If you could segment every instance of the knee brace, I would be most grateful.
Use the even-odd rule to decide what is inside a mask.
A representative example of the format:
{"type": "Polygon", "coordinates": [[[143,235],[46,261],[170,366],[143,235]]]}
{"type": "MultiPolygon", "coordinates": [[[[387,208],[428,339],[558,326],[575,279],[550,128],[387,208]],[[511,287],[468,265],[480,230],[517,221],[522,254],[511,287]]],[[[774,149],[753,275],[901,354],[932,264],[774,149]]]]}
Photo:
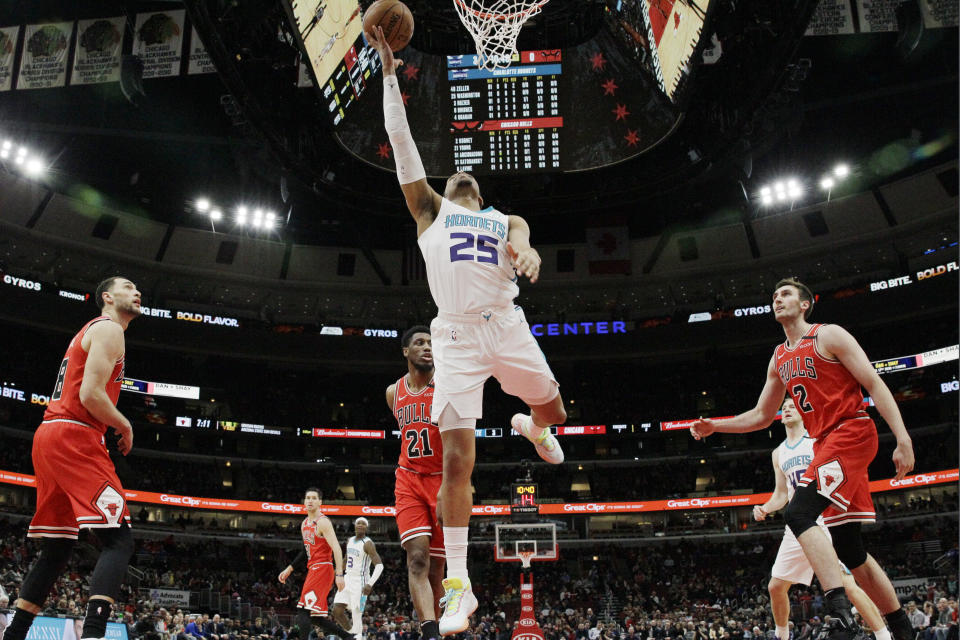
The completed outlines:
{"type": "Polygon", "coordinates": [[[102,549],[91,579],[90,588],[90,594],[104,596],[116,600],[131,557],[134,550],[134,542],[130,526],[123,524],[116,528],[97,529],[97,536],[102,544],[102,549]]]}
{"type": "Polygon", "coordinates": [[[793,533],[797,537],[812,527],[817,526],[816,520],[830,503],[828,499],[818,493],[813,485],[798,487],[792,499],[784,512],[784,520],[793,533]]]}
{"type": "Polygon", "coordinates": [[[20,598],[32,604],[42,607],[46,600],[53,585],[66,568],[76,541],[72,539],[60,538],[43,538],[39,544],[40,552],[33,565],[24,579],[20,591],[20,598]]]}
{"type": "Polygon", "coordinates": [[[864,547],[861,532],[861,523],[852,522],[830,528],[833,546],[841,562],[851,571],[863,565],[867,559],[867,553],[864,547]]]}

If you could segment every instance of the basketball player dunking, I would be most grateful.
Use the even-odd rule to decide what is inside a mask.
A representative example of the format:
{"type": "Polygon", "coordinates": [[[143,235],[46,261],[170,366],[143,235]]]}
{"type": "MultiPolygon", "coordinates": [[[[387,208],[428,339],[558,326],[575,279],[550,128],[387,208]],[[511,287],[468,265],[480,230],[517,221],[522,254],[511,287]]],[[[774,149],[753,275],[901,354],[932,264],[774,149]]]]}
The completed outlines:
{"type": "Polygon", "coordinates": [[[396,473],[395,494],[396,518],[402,546],[406,552],[409,591],[421,626],[421,637],[427,640],[439,638],[439,602],[443,595],[444,559],[444,534],[438,523],[437,498],[443,477],[443,446],[438,427],[431,422],[430,414],[434,393],[434,370],[430,329],[424,326],[412,326],[401,337],[402,352],[407,362],[407,373],[386,389],[386,401],[397,420],[401,433],[401,448],[396,473]]]}
{"type": "Polygon", "coordinates": [[[362,614],[365,607],[367,597],[372,591],[373,586],[379,578],[384,568],[374,542],[367,535],[369,523],[366,518],[360,517],[355,520],[355,535],[349,538],[346,544],[345,588],[337,592],[334,599],[333,619],[343,627],[347,627],[346,610],[349,606],[351,613],[351,632],[357,640],[362,640],[362,614]],[[373,567],[372,575],[368,572],[372,563],[373,567]]]}
{"type": "Polygon", "coordinates": [[[307,514],[301,525],[303,546],[294,561],[279,574],[278,580],[284,584],[296,567],[306,566],[307,573],[297,606],[297,613],[294,619],[301,640],[307,640],[314,623],[327,635],[336,635],[342,639],[350,637],[351,633],[337,624],[328,617],[327,601],[330,590],[335,581],[338,592],[345,588],[342,552],[331,521],[320,512],[322,492],[314,486],[305,490],[303,501],[307,514]]]}
{"type": "Polygon", "coordinates": [[[698,420],[690,429],[697,440],[715,432],[744,433],[768,427],[785,392],[789,391],[811,437],[815,438],[814,456],[801,478],[784,514],[785,521],[797,539],[823,587],[828,611],[836,618],[835,637],[851,636],[857,630],[842,582],[840,560],[852,570],[857,582],[878,606],[896,640],[913,640],[914,632],[886,573],[864,548],[860,529],[863,522],[875,522],[875,513],[869,490],[868,466],[877,452],[877,429],[863,407],[862,385],[869,392],[878,410],[896,437],[897,445],[892,457],[900,480],[914,467],[913,447],[894,398],[855,339],[838,325],[809,324],[806,319],[815,301],[808,287],[792,278],[778,282],[773,297],[774,315],[785,331],[786,341],[777,347],[768,365],[766,382],[755,408],[726,421],[698,420]],[[833,543],[816,524],[820,514],[831,531],[833,543]]]}
{"type": "MultiPolygon", "coordinates": [[[[758,521],[764,521],[768,515],[784,507],[793,496],[798,482],[814,457],[813,440],[806,432],[802,418],[796,408],[792,399],[788,397],[783,401],[781,421],[785,428],[787,438],[772,452],[772,461],[775,477],[775,489],[768,501],[754,507],[754,518],[758,521]]],[[[789,640],[789,588],[796,583],[810,585],[814,574],[813,568],[791,530],[787,527],[771,572],[771,577],[768,587],[778,640],[789,640]]],[[[856,583],[846,567],[841,567],[843,585],[849,598],[876,636],[876,640],[890,640],[890,635],[877,607],[856,583]]],[[[829,531],[824,524],[822,516],[817,518],[817,524],[829,538],[829,531]]]]}
{"type": "Polygon", "coordinates": [[[101,281],[94,298],[102,314],[90,321],[72,338],[63,359],[44,419],[34,435],[32,454],[37,486],[37,509],[28,529],[28,537],[39,538],[40,553],[21,584],[13,619],[4,634],[6,640],[24,640],[35,616],[41,612],[50,590],[66,567],[80,529],[96,529],[102,548],[90,582],[90,595],[80,638],[104,638],[112,604],[116,599],[134,547],[125,495],[103,441],[108,427],[119,435],[118,449],[126,456],[133,446],[132,424],[115,408],[124,375],[125,331],[129,323],[140,315],[140,294],[133,282],[118,276],[101,281]]]}
{"type": "Polygon", "coordinates": [[[511,421],[512,427],[536,445],[539,456],[554,465],[563,462],[563,452],[549,427],[567,420],[556,379],[531,333],[521,308],[512,303],[519,291],[516,281],[521,274],[536,282],[542,259],[530,245],[530,228],[521,217],[505,215],[490,207],[484,209],[477,182],[468,173],[458,172],[447,180],[443,197],[430,187],[408,125],[395,73],[398,66],[379,26],[376,33],[367,33],[368,40],[377,50],[383,63],[385,127],[395,155],[398,177],[407,205],[417,224],[418,243],[425,260],[430,291],[439,312],[431,324],[432,350],[436,373],[431,419],[438,424],[443,444],[443,475],[440,497],[447,574],[439,632],[446,635],[464,631],[477,604],[467,572],[468,525],[472,509],[471,477],[475,459],[475,423],[482,415],[483,384],[492,375],[498,379],[504,391],[523,400],[530,407],[530,415],[516,414],[511,421]]]}

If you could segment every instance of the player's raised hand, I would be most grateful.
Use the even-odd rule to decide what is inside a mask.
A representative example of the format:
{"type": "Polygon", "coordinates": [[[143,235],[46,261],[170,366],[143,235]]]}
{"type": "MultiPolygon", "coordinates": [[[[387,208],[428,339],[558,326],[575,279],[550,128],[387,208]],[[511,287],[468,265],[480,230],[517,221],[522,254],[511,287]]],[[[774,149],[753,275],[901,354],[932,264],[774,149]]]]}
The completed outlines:
{"type": "Polygon", "coordinates": [[[709,419],[700,418],[691,426],[690,431],[691,434],[694,439],[699,440],[709,436],[715,432],[715,425],[713,420],[709,419]]]}
{"type": "Polygon", "coordinates": [[[526,248],[518,251],[513,247],[512,243],[508,241],[506,246],[507,252],[513,263],[518,276],[527,276],[531,283],[535,283],[538,279],[541,260],[539,253],[531,247],[526,248]]]}
{"type": "Polygon", "coordinates": [[[901,480],[914,468],[915,460],[912,442],[906,441],[898,444],[893,453],[892,457],[896,470],[896,480],[901,480]]]}
{"type": "Polygon", "coordinates": [[[753,511],[753,516],[756,521],[763,521],[768,516],[767,512],[763,509],[761,505],[755,505],[753,511]]]}
{"type": "Polygon", "coordinates": [[[376,49],[380,57],[386,75],[395,74],[396,70],[403,64],[403,60],[396,60],[390,47],[387,42],[381,27],[377,26],[374,32],[365,32],[365,35],[370,44],[376,49]]]}
{"type": "Polygon", "coordinates": [[[133,442],[133,432],[132,427],[128,420],[124,418],[123,423],[112,427],[115,432],[119,437],[118,444],[118,449],[124,456],[128,455],[132,448],[133,442]]]}

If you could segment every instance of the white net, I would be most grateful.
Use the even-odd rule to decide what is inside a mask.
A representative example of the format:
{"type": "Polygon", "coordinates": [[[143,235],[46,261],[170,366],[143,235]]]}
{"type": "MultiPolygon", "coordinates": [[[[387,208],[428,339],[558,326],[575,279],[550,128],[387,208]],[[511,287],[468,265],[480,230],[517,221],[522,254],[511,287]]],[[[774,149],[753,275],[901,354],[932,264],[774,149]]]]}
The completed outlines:
{"type": "Polygon", "coordinates": [[[509,67],[513,55],[517,53],[516,44],[519,33],[526,21],[538,13],[549,0],[453,0],[461,21],[471,35],[476,45],[480,65],[487,69],[504,68],[509,67]]]}

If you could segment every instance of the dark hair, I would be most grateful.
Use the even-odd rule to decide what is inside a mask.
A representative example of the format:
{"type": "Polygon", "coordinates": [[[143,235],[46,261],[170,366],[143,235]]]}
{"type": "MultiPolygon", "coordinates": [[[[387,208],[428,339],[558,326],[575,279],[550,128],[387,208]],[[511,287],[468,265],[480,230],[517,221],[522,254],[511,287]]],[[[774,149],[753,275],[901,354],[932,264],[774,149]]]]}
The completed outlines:
{"type": "Polygon", "coordinates": [[[409,347],[411,341],[414,335],[418,333],[424,333],[430,336],[431,332],[429,327],[422,325],[416,325],[407,329],[403,334],[401,338],[401,344],[403,348],[409,347]]]}
{"type": "Polygon", "coordinates": [[[102,294],[109,291],[112,287],[116,280],[120,279],[122,276],[112,276],[102,281],[98,286],[95,293],[95,301],[99,309],[103,310],[104,304],[102,294]]]}
{"type": "Polygon", "coordinates": [[[310,487],[306,488],[304,492],[304,498],[309,492],[313,492],[317,493],[318,497],[321,501],[323,497],[323,493],[319,488],[310,486],[312,487],[310,487]]]}
{"type": "Polygon", "coordinates": [[[796,278],[786,278],[781,280],[774,286],[774,292],[785,286],[792,286],[798,289],[800,301],[809,301],[810,305],[804,313],[804,319],[807,319],[812,311],[815,302],[814,297],[810,289],[796,278]]]}

